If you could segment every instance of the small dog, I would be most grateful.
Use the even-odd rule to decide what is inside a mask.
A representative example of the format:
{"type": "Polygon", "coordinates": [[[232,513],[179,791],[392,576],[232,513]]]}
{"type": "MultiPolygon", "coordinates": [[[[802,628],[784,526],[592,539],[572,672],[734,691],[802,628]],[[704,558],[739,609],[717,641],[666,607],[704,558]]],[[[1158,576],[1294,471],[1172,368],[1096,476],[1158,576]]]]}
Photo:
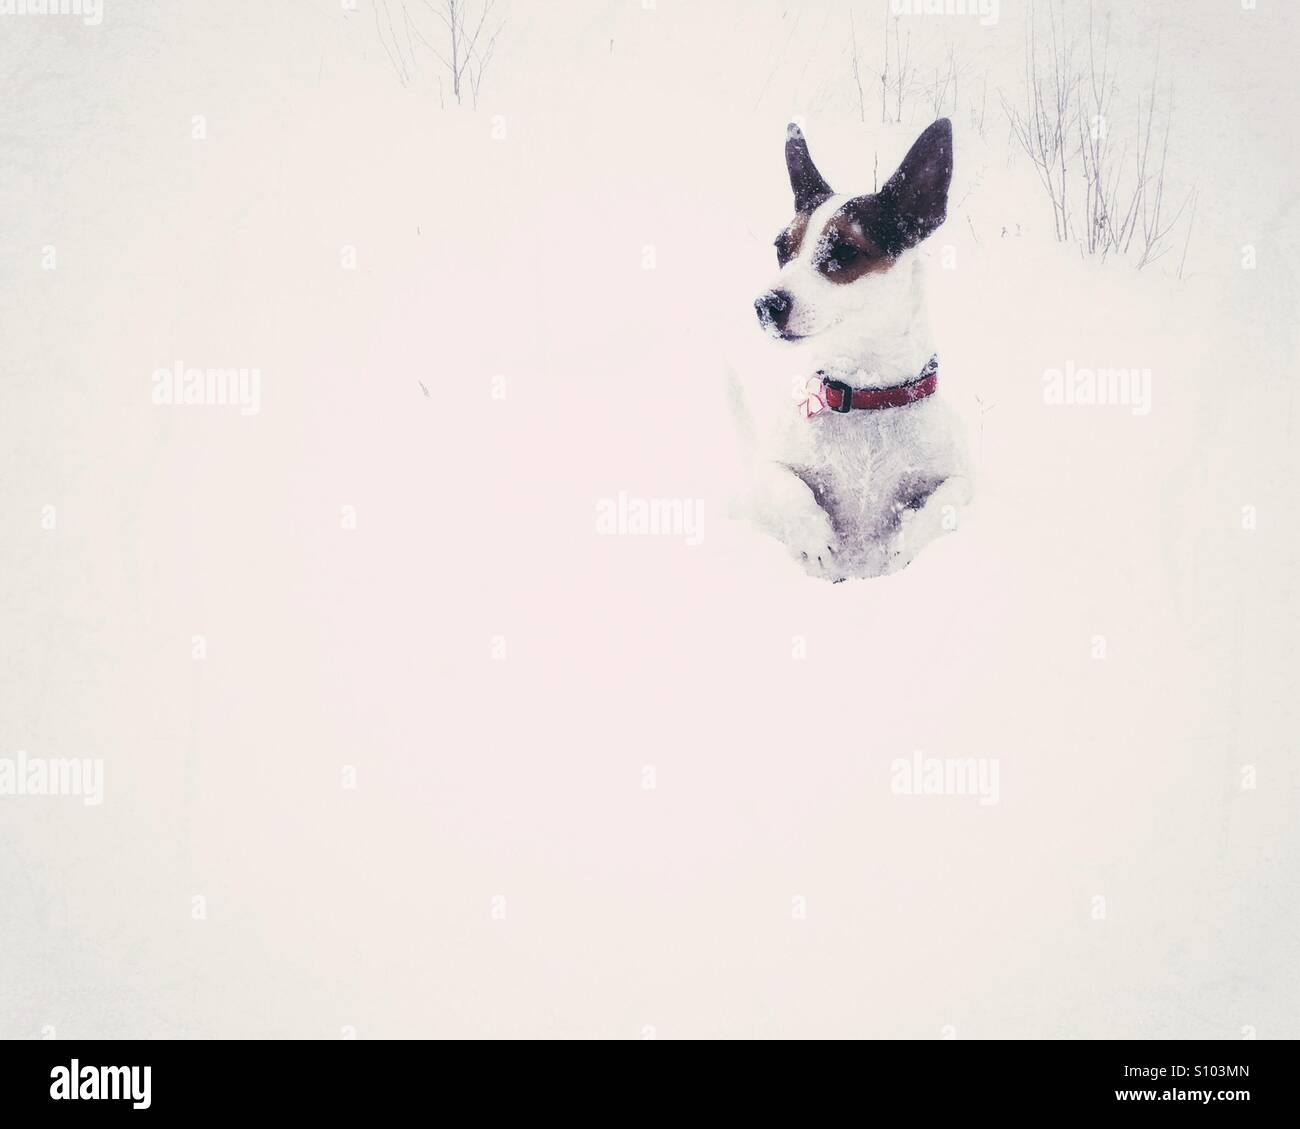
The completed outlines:
{"type": "Polygon", "coordinates": [[[949,120],[940,118],[920,135],[895,173],[876,194],[836,195],[813,164],[804,136],[794,123],[788,127],[784,153],[794,195],[795,217],[775,240],[779,275],[754,304],[761,327],[779,340],[807,342],[812,362],[806,399],[769,435],[758,438],[746,422],[753,417],[739,401],[742,434],[750,439],[750,517],[782,541],[811,574],[834,581],[888,574],[908,564],[925,543],[956,525],[957,509],[971,499],[966,457],[954,415],[936,396],[938,362],[925,313],[918,245],[944,222],[952,168],[952,132],[949,120]]]}

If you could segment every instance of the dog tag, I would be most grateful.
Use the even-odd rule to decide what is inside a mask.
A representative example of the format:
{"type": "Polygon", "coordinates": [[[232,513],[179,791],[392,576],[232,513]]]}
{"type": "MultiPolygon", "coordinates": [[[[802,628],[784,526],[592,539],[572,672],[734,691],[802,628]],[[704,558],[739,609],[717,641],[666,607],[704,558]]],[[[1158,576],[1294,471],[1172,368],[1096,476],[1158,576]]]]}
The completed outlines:
{"type": "Polygon", "coordinates": [[[810,377],[805,384],[805,390],[809,395],[799,403],[798,409],[805,418],[809,418],[826,409],[826,404],[820,394],[821,388],[821,380],[817,377],[810,377]]]}

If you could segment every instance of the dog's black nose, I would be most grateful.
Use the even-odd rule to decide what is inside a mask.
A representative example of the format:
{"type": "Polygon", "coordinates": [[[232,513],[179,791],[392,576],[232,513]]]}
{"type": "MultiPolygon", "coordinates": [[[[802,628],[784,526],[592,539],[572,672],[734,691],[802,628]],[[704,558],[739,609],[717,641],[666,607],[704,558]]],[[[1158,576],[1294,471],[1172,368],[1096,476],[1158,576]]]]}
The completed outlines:
{"type": "Polygon", "coordinates": [[[755,307],[758,318],[763,325],[772,325],[778,330],[784,330],[793,304],[790,295],[783,291],[778,290],[769,292],[759,297],[755,302],[755,307]]]}

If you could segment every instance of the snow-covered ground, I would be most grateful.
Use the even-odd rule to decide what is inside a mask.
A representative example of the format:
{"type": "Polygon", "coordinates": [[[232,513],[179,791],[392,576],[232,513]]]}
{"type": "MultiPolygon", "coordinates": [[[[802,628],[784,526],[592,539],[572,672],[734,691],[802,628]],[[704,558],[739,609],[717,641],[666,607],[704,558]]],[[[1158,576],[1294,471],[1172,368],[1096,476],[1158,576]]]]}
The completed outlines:
{"type": "Polygon", "coordinates": [[[777,544],[725,519],[734,448],[720,384],[723,360],[785,399],[799,359],[758,335],[749,303],[774,269],[771,239],[790,216],[780,144],[794,116],[834,186],[869,191],[930,119],[920,92],[886,125],[870,73],[882,48],[883,4],[852,6],[868,91],[859,114],[843,3],[514,0],[476,107],[448,105],[427,51],[400,83],[369,3],[238,0],[177,10],[106,0],[103,24],[4,16],[0,207],[0,758],[102,758],[104,799],[0,795],[0,1034],[90,1036],[724,1035],[1297,1037],[1300,989],[1293,633],[1297,615],[1294,394],[1297,302],[1294,11],[1205,1],[1113,7],[1125,107],[1148,84],[1156,36],[1174,100],[1169,192],[1198,191],[1191,240],[1143,271],[1056,243],[1047,205],[995,95],[1020,81],[1023,6],[1004,0],[995,27],[959,16],[905,18],[922,84],[950,47],[963,63],[949,221],[929,242],[931,313],[943,358],[942,391],[965,416],[978,471],[975,508],[899,576],[832,586],[804,577],[777,544]],[[154,404],[152,373],[174,366],[258,368],[261,410],[154,404]],[[1071,367],[1150,369],[1151,408],[1045,404],[1044,372],[1071,367]],[[916,754],[996,765],[997,798],[897,795],[896,763],[916,754]],[[701,537],[601,535],[601,503],[625,495],[702,513],[701,537]],[[983,131],[973,90],[988,78],[983,131]]]}

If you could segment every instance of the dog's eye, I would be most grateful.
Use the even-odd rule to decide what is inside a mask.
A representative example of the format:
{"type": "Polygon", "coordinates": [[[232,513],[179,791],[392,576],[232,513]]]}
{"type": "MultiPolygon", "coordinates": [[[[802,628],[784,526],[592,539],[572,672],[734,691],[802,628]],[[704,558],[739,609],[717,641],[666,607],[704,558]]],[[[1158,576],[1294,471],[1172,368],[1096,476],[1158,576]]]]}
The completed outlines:
{"type": "Polygon", "coordinates": [[[784,233],[775,240],[775,246],[777,253],[778,265],[783,266],[788,262],[791,257],[790,241],[788,236],[784,233]]]}
{"type": "Polygon", "coordinates": [[[857,260],[860,254],[859,249],[851,244],[837,241],[830,249],[828,266],[832,269],[847,267],[857,260]]]}

